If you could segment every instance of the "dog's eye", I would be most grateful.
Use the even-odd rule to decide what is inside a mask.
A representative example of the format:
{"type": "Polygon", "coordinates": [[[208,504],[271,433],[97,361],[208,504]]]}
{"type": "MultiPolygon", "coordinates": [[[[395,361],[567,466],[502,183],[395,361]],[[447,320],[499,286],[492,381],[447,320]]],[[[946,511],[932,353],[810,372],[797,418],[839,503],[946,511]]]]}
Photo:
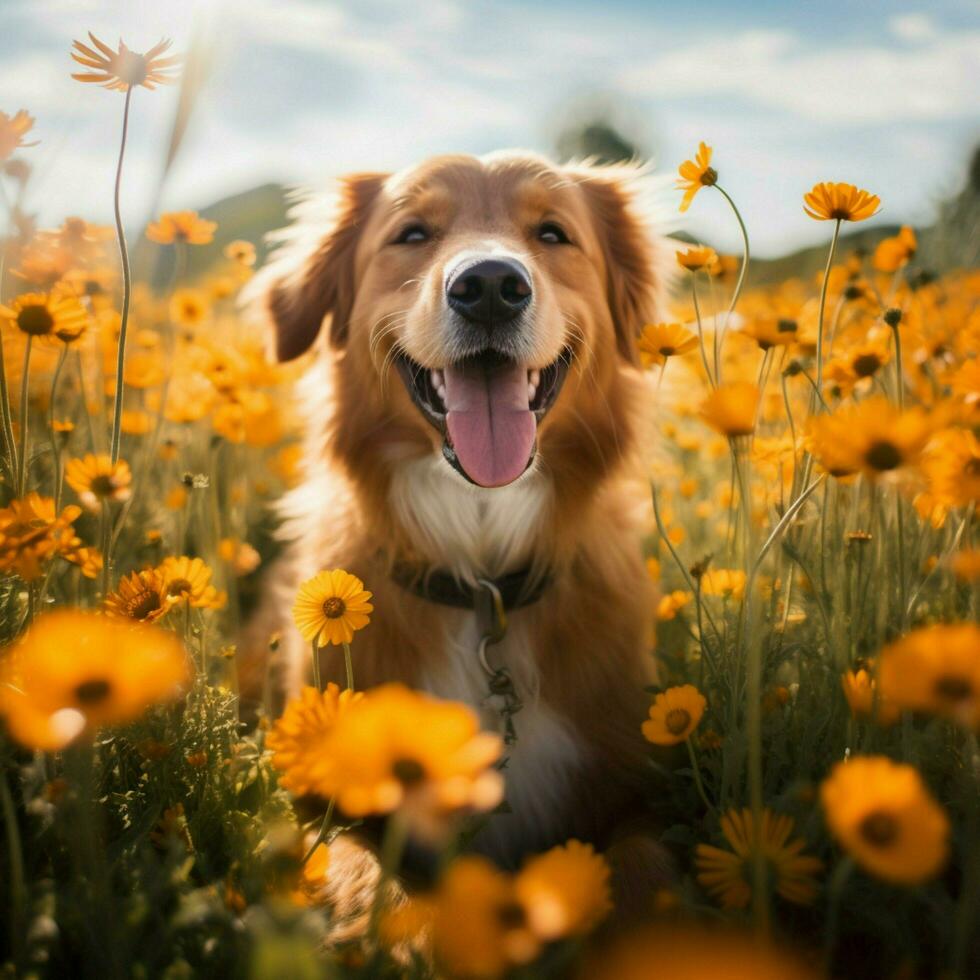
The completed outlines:
{"type": "Polygon", "coordinates": [[[554,222],[544,222],[538,229],[538,237],[540,241],[550,244],[570,244],[570,240],[563,228],[558,224],[554,222]]]}
{"type": "Polygon", "coordinates": [[[429,240],[430,235],[427,229],[419,223],[414,223],[405,227],[398,235],[393,244],[412,244],[421,243],[429,240]]]}

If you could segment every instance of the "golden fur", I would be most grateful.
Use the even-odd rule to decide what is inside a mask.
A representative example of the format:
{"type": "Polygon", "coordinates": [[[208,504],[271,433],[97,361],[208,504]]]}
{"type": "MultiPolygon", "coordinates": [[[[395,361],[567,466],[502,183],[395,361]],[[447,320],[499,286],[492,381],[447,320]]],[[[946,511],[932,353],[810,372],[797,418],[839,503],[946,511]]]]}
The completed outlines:
{"type": "MultiPolygon", "coordinates": [[[[301,391],[308,416],[304,483],[283,502],[284,534],[292,542],[249,629],[248,649],[263,650],[273,631],[284,637],[271,669],[277,689],[289,695],[305,680],[309,651],[290,625],[289,609],[297,584],[322,568],[341,567],[360,576],[375,595],[376,612],[353,644],[357,687],[366,689],[390,679],[470,701],[489,727],[498,723],[496,713],[479,707],[486,680],[476,665],[474,614],[416,598],[390,579],[392,563],[407,560],[448,568],[466,582],[529,565],[550,580],[539,602],[511,613],[508,636],[490,655],[513,672],[526,708],[515,717],[518,739],[506,772],[512,813],[475,843],[505,865],[516,866],[525,854],[576,836],[604,846],[631,811],[647,777],[640,726],[649,700],[643,689],[655,671],[648,645],[651,598],[641,554],[636,499],[629,479],[635,460],[642,387],[633,337],[643,323],[662,319],[665,284],[657,244],[635,199],[638,171],[627,167],[557,166],[526,152],[483,157],[444,156],[395,175],[364,173],[343,179],[333,215],[316,199],[305,206],[299,223],[254,288],[274,324],[277,355],[288,360],[315,346],[318,355],[301,391]],[[538,429],[535,465],[510,486],[491,490],[469,485],[440,456],[441,437],[413,404],[391,361],[400,350],[425,367],[439,367],[453,356],[444,316],[444,269],[474,249],[516,255],[531,271],[535,285],[533,320],[522,336],[528,367],[543,367],[569,348],[573,357],[565,386],[538,429]],[[424,246],[393,247],[390,242],[408,216],[438,231],[424,246]],[[561,220],[574,244],[549,247],[533,235],[545,219],[561,220]]],[[[635,853],[652,877],[663,872],[662,855],[647,843],[635,853]]],[[[342,656],[324,655],[325,678],[343,682],[342,656]]]]}

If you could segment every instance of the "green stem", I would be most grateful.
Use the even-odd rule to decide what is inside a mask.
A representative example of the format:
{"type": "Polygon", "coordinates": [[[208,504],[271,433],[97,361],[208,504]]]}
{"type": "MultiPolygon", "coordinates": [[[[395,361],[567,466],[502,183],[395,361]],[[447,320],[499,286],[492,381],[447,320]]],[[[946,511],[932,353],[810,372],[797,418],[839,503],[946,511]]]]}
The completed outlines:
{"type": "MultiPolygon", "coordinates": [[[[691,277],[692,297],[696,318],[699,341],[699,345],[703,366],[706,373],[707,379],[711,387],[715,387],[716,383],[711,371],[708,360],[704,340],[703,327],[696,287],[696,273],[692,272],[691,277]]],[[[716,335],[717,333],[717,322],[716,324],[716,335]]]]}
{"type": "Polygon", "coordinates": [[[0,786],[0,795],[6,832],[6,836],[9,865],[9,880],[11,904],[10,933],[11,948],[14,952],[15,966],[19,959],[19,952],[23,943],[26,905],[26,892],[22,845],[16,809],[9,782],[7,769],[4,765],[0,786]]]}
{"type": "Polygon", "coordinates": [[[131,292],[131,276],[129,258],[120,207],[120,194],[123,163],[126,145],[131,98],[133,89],[130,85],[127,89],[124,109],[122,133],[116,173],[114,192],[114,213],[123,274],[123,297],[117,355],[116,380],[110,454],[111,461],[114,465],[119,459],[121,435],[121,420],[124,388],[123,377],[131,292]]]}
{"type": "Polygon", "coordinates": [[[305,865],[310,859],[317,848],[325,839],[330,829],[334,814],[336,803],[336,798],[332,796],[329,801],[327,810],[324,816],[316,836],[304,857],[302,863],[305,865]]]}
{"type": "Polygon", "coordinates": [[[2,416],[2,432],[5,445],[6,456],[5,460],[8,473],[12,482],[19,471],[17,459],[17,448],[12,426],[9,394],[6,375],[6,368],[2,336],[0,334],[0,416],[2,416]]]}
{"type": "Polygon", "coordinates": [[[696,755],[690,737],[688,737],[685,742],[692,768],[695,783],[699,796],[710,814],[716,815],[716,810],[714,806],[708,798],[704,788],[699,766],[696,755]]]}
{"type": "MultiPolygon", "coordinates": [[[[715,188],[719,191],[729,204],[737,220],[742,237],[743,245],[743,258],[739,274],[726,316],[724,329],[727,331],[729,319],[736,306],[742,290],[750,260],[750,250],[748,234],[743,220],[733,200],[725,190],[719,185],[715,184],[715,188]]],[[[720,367],[716,367],[719,384],[721,380],[720,367]]]]}
{"type": "Polygon", "coordinates": [[[25,493],[28,475],[27,455],[29,418],[29,369],[33,340],[33,336],[28,335],[26,341],[23,365],[23,374],[21,386],[20,407],[20,423],[21,431],[20,436],[19,469],[17,489],[18,497],[23,498],[25,493]]]}
{"type": "Polygon", "coordinates": [[[816,389],[819,395],[822,390],[823,362],[823,345],[824,323],[826,300],[829,283],[829,277],[837,246],[841,225],[841,219],[837,218],[823,278],[819,305],[817,347],[816,356],[817,361],[816,368],[816,389]]]}
{"type": "Polygon", "coordinates": [[[51,443],[54,470],[53,475],[54,501],[56,514],[60,509],[60,505],[62,485],[60,469],[61,454],[58,442],[58,436],[54,429],[58,383],[68,352],[68,345],[63,343],[53,377],[50,397],[48,425],[51,443]]]}
{"type": "Polygon", "coordinates": [[[350,644],[344,641],[343,646],[345,662],[346,678],[346,684],[347,690],[354,691],[354,680],[352,658],[350,644]]]}
{"type": "Polygon", "coordinates": [[[897,326],[892,328],[895,343],[896,359],[896,391],[898,404],[900,411],[904,411],[904,377],[901,340],[899,328],[897,326]]]}
{"type": "Polygon", "coordinates": [[[322,690],[320,671],[320,662],[318,641],[319,637],[315,637],[312,643],[312,657],[313,679],[314,686],[318,692],[322,690]]]}

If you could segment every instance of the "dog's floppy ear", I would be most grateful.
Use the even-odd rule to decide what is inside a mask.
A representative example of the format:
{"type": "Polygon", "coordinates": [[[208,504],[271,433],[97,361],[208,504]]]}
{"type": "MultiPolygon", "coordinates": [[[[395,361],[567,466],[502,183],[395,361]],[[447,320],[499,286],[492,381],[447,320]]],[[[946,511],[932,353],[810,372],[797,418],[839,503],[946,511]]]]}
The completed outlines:
{"type": "Polygon", "coordinates": [[[332,346],[340,348],[346,344],[355,292],[355,257],[358,241],[372,205],[388,175],[379,173],[362,173],[340,178],[333,213],[318,198],[305,201],[296,209],[294,226],[284,234],[283,243],[274,261],[261,275],[257,287],[275,328],[275,353],[279,361],[291,360],[303,354],[314,342],[326,317],[330,316],[329,340],[332,346]]]}
{"type": "Polygon", "coordinates": [[[639,364],[636,340],[644,324],[661,320],[664,316],[669,275],[663,246],[652,227],[650,179],[642,167],[625,164],[606,166],[574,166],[570,170],[586,195],[604,254],[607,273],[607,301],[614,324],[619,353],[632,365],[639,364]]]}

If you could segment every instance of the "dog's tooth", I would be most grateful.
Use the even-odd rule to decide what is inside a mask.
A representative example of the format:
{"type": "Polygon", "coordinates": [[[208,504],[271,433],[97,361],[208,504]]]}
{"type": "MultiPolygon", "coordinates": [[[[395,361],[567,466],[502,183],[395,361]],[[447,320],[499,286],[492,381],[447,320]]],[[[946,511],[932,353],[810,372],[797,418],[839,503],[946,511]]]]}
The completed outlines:
{"type": "Polygon", "coordinates": [[[537,387],[535,384],[528,383],[528,395],[529,401],[533,401],[536,395],[537,387]]]}
{"type": "Polygon", "coordinates": [[[535,388],[540,384],[540,370],[536,369],[533,369],[528,372],[528,378],[529,384],[535,388]]]}
{"type": "Polygon", "coordinates": [[[444,385],[442,372],[433,368],[430,372],[431,382],[433,386],[437,390],[444,385]]]}

